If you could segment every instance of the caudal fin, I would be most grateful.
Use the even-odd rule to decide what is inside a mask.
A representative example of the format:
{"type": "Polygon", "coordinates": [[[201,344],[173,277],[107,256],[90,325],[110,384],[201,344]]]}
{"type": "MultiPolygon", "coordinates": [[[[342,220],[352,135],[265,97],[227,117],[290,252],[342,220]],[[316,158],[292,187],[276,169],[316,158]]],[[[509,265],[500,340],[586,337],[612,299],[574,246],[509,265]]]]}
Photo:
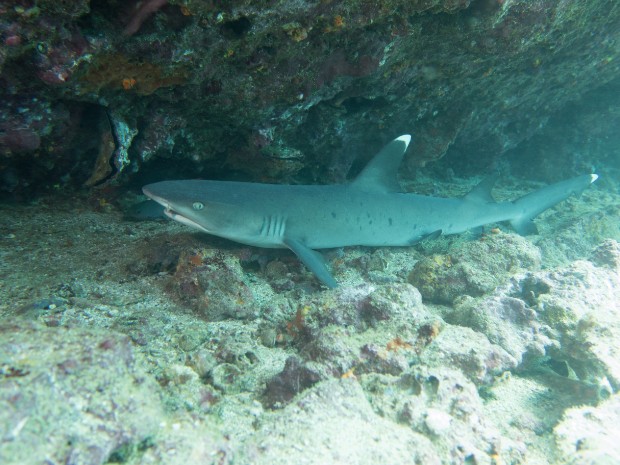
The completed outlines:
{"type": "Polygon", "coordinates": [[[517,216],[510,220],[510,224],[518,233],[523,235],[534,234],[537,232],[536,226],[532,221],[537,215],[574,194],[580,193],[599,177],[595,174],[589,174],[580,176],[550,185],[522,197],[514,202],[516,208],[517,216]]]}

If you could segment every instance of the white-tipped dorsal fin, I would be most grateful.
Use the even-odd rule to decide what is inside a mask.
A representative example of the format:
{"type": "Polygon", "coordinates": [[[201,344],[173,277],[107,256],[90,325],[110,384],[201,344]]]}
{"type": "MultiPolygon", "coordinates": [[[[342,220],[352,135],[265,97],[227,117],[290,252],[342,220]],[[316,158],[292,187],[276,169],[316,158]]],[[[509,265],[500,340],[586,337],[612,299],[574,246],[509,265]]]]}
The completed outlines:
{"type": "Polygon", "coordinates": [[[366,191],[397,192],[401,191],[400,187],[397,180],[397,174],[398,170],[411,139],[411,135],[402,135],[388,144],[377,154],[373,158],[356,178],[352,183],[352,186],[366,191]]]}

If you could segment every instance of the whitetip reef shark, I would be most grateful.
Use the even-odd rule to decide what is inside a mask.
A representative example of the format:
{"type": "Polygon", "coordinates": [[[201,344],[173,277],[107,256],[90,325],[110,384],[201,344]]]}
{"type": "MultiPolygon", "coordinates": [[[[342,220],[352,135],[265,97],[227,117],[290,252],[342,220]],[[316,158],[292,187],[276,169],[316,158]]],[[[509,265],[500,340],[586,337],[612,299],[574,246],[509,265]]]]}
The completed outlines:
{"type": "Polygon", "coordinates": [[[462,198],[439,198],[402,192],[397,181],[397,172],[411,139],[411,135],[402,135],[384,147],[351,183],[336,185],[285,185],[203,180],[178,180],[158,182],[144,186],[143,193],[166,208],[164,213],[172,219],[211,234],[252,246],[291,249],[322,283],[331,288],[338,286],[320,253],[312,249],[334,248],[346,246],[409,246],[424,239],[459,233],[491,223],[506,221],[521,235],[537,232],[532,219],[542,212],[585,188],[599,177],[595,174],[583,175],[547,186],[511,202],[495,202],[490,194],[496,177],[487,178],[462,198]]]}

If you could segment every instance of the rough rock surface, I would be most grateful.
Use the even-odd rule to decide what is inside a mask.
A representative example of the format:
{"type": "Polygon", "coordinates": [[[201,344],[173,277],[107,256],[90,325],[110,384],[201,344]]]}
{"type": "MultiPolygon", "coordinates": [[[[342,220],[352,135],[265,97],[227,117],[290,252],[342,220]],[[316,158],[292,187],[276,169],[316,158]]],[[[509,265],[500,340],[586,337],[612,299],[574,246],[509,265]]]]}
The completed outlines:
{"type": "MultiPolygon", "coordinates": [[[[129,337],[114,332],[61,327],[47,327],[20,319],[12,322],[3,321],[0,327],[0,433],[2,440],[0,447],[0,461],[4,464],[31,464],[47,461],[51,463],[100,464],[112,462],[123,462],[146,456],[172,459],[169,463],[182,463],[169,455],[163,443],[172,439],[177,449],[180,445],[188,446],[183,435],[188,427],[178,424],[173,428],[166,423],[174,423],[172,416],[166,419],[155,379],[147,373],[139,355],[134,353],[129,337]]],[[[192,455],[204,458],[218,451],[226,442],[214,431],[195,424],[195,432],[203,428],[204,439],[201,444],[180,452],[178,459],[182,460],[192,455]]]]}
{"type": "Polygon", "coordinates": [[[562,420],[554,429],[554,436],[560,452],[560,463],[564,464],[577,463],[588,463],[606,465],[617,463],[620,452],[620,447],[617,439],[620,435],[617,419],[620,414],[620,398],[616,395],[595,407],[581,407],[568,410],[562,420]]]}
{"type": "Polygon", "coordinates": [[[355,380],[330,380],[305,391],[295,402],[276,414],[268,415],[257,424],[256,436],[249,445],[247,453],[252,463],[263,464],[287,464],[291,463],[308,464],[375,464],[379,462],[392,463],[417,463],[440,464],[440,460],[428,439],[422,435],[383,418],[374,411],[359,383],[355,380]],[[290,448],[291,443],[300,445],[290,448]]]}
{"type": "MultiPolygon", "coordinates": [[[[312,182],[342,180],[357,159],[365,160],[388,139],[403,133],[415,133],[410,166],[421,165],[450,154],[450,162],[439,169],[473,173],[499,162],[501,155],[540,131],[548,121],[569,103],[592,116],[578,122],[585,132],[601,131],[595,115],[613,101],[618,105],[618,40],[620,5],[612,0],[546,2],[525,0],[429,0],[276,2],[270,3],[145,0],[141,2],[67,2],[10,0],[2,4],[0,24],[0,142],[1,162],[0,190],[18,195],[47,187],[97,185],[117,176],[142,171],[138,181],[167,176],[243,177],[264,180],[312,182]],[[605,98],[595,93],[602,88],[605,98]]],[[[534,149],[523,156],[534,159],[545,179],[587,168],[584,156],[565,149],[555,157],[537,160],[534,149]]],[[[602,124],[617,127],[617,111],[602,124]]],[[[608,151],[601,145],[596,159],[609,159],[608,151]]]]}
{"type": "Polygon", "coordinates": [[[558,362],[554,368],[569,378],[584,383],[582,387],[605,388],[610,385],[613,391],[618,390],[620,363],[620,334],[618,326],[620,307],[620,276],[618,267],[619,247],[617,241],[609,240],[594,249],[592,261],[575,261],[570,266],[550,271],[533,272],[514,279],[512,283],[497,290],[490,296],[481,299],[467,298],[460,300],[446,318],[451,323],[463,324],[483,333],[494,343],[501,347],[527,367],[536,360],[540,360],[546,356],[558,362]]]}
{"type": "Polygon", "coordinates": [[[407,279],[419,289],[423,297],[431,302],[451,304],[457,297],[465,295],[477,296],[490,292],[520,270],[527,269],[536,270],[540,265],[540,251],[525,238],[512,234],[494,233],[476,240],[458,244],[450,254],[435,254],[418,261],[407,279]]]}
{"type": "Polygon", "coordinates": [[[433,366],[449,366],[457,368],[470,377],[476,384],[481,385],[493,382],[494,378],[506,371],[516,368],[518,362],[503,349],[476,335],[471,329],[458,326],[452,326],[444,329],[432,342],[421,357],[421,362],[433,366]]]}
{"type": "Polygon", "coordinates": [[[476,463],[491,464],[499,457],[508,462],[519,459],[526,446],[517,438],[502,435],[497,427],[497,418],[484,412],[483,403],[473,383],[466,378],[460,370],[445,366],[441,368],[423,366],[413,367],[398,378],[373,374],[363,376],[361,382],[368,393],[371,402],[375,409],[385,416],[408,426],[413,430],[429,438],[437,452],[441,463],[458,463],[472,461],[476,463]]]}

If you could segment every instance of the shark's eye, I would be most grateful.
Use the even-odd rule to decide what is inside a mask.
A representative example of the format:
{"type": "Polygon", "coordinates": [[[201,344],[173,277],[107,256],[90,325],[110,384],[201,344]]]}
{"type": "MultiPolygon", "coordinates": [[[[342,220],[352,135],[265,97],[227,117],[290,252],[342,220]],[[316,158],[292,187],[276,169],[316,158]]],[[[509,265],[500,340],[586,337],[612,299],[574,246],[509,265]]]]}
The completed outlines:
{"type": "Polygon", "coordinates": [[[200,202],[194,202],[192,205],[193,209],[196,210],[202,210],[204,208],[204,204],[200,202]]]}

